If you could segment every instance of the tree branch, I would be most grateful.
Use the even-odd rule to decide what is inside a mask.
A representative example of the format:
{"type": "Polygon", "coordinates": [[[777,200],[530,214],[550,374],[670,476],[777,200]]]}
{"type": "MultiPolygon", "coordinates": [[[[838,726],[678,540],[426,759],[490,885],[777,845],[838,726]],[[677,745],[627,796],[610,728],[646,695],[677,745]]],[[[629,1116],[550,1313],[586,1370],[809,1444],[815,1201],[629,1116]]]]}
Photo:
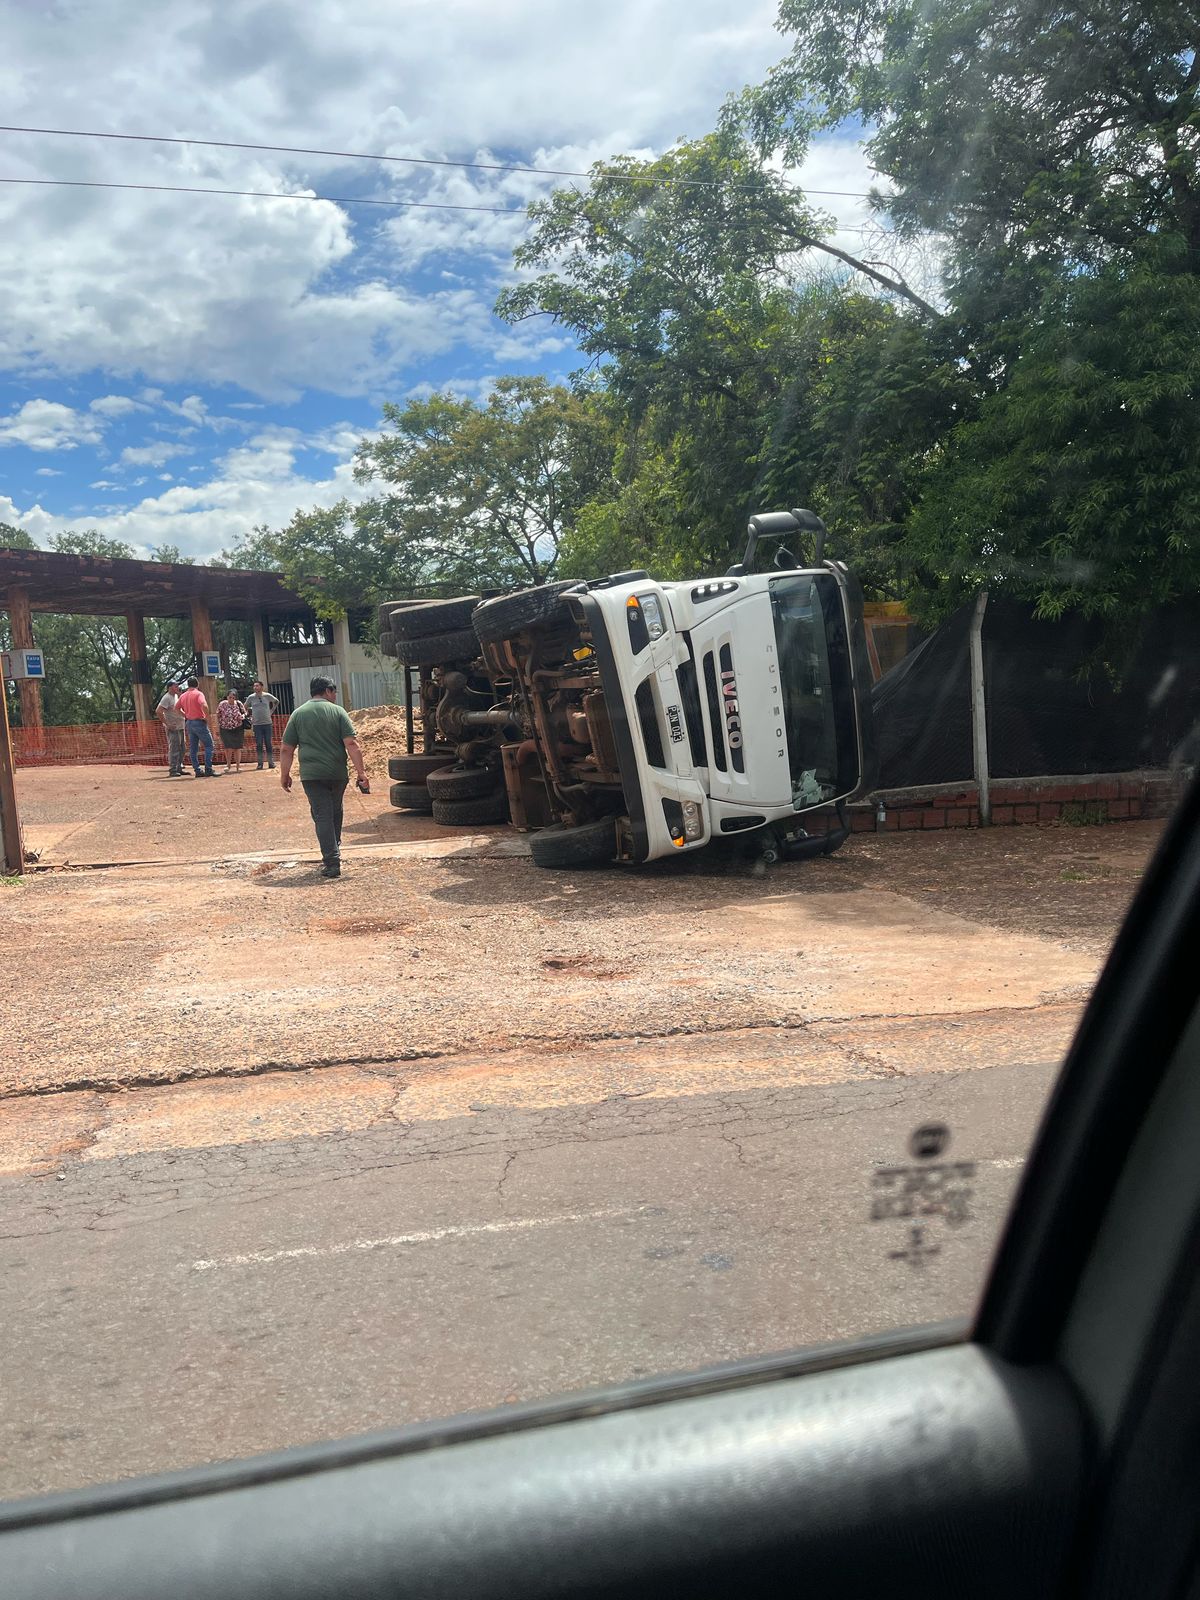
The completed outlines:
{"type": "Polygon", "coordinates": [[[802,246],[816,249],[834,257],[875,282],[888,291],[902,297],[930,318],[935,319],[941,315],[936,308],[910,288],[899,275],[890,276],[876,267],[821,239],[807,234],[792,234],[792,238],[802,246]]]}

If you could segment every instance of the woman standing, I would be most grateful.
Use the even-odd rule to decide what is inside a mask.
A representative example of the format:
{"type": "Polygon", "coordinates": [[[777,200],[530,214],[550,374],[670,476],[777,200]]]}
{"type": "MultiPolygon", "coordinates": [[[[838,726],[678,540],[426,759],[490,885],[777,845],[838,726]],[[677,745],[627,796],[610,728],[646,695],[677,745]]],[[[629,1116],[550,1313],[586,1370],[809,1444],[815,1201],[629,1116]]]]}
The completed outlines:
{"type": "Polygon", "coordinates": [[[225,751],[225,770],[227,774],[230,769],[230,754],[233,753],[235,769],[240,776],[241,757],[245,736],[245,724],[248,716],[245,705],[238,699],[234,688],[230,687],[226,697],[219,702],[217,712],[218,725],[222,744],[225,751]]]}

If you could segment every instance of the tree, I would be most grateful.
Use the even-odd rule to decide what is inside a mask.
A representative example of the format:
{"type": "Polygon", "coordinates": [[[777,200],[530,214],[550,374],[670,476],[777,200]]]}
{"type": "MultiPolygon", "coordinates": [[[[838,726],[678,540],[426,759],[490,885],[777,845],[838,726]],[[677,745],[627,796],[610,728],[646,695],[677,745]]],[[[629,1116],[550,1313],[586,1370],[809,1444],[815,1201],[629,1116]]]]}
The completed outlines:
{"type": "Polygon", "coordinates": [[[448,582],[467,588],[544,582],[554,571],[560,545],[578,511],[611,477],[613,442],[606,413],[591,397],[537,377],[514,376],[499,378],[484,405],[442,394],[383,409],[384,433],[359,447],[356,469],[358,480],[388,486],[376,512],[392,531],[405,568],[420,580],[448,582]]]}
{"type": "Polygon", "coordinates": [[[274,569],[325,618],[341,618],[349,608],[398,594],[540,583],[554,572],[561,543],[580,508],[611,475],[613,445],[608,418],[598,401],[538,377],[501,377],[484,404],[444,394],[383,406],[383,431],[359,445],[354,474],[360,483],[380,486],[381,492],[366,499],[297,513],[283,530],[255,529],[250,539],[224,553],[225,561],[274,569]]]}
{"type": "Polygon", "coordinates": [[[356,504],[344,499],[334,505],[296,512],[286,526],[276,531],[260,525],[241,543],[222,553],[222,563],[254,570],[273,570],[325,620],[344,618],[349,608],[369,602],[389,588],[405,582],[396,533],[381,515],[378,501],[356,504]]]}
{"type": "Polygon", "coordinates": [[[1200,72],[1194,7],[1176,0],[1137,0],[1115,7],[1098,0],[1016,0],[999,11],[990,0],[781,0],[779,28],[793,37],[790,52],[761,87],[747,92],[729,107],[728,121],[752,133],[759,149],[798,159],[816,131],[856,119],[872,130],[866,148],[874,168],[890,180],[895,192],[880,202],[902,231],[935,233],[946,241],[948,295],[967,344],[988,346],[993,363],[1011,360],[1019,348],[1022,325],[1063,273],[1094,269],[1114,258],[1139,256],[1149,240],[1173,241],[1186,271],[1200,271],[1200,72]]]}
{"type": "Polygon", "coordinates": [[[513,319],[545,314],[570,328],[607,390],[608,408],[621,432],[614,489],[582,510],[566,545],[565,569],[573,573],[646,565],[661,573],[723,568],[742,544],[747,517],[766,506],[811,504],[830,516],[838,550],[858,564],[869,587],[893,595],[900,584],[894,553],[928,450],[971,397],[924,302],[864,292],[880,275],[813,274],[824,226],[798,194],[756,160],[738,138],[725,133],[694,142],[651,164],[620,159],[596,169],[589,194],[563,189],[534,209],[535,230],[517,252],[517,266],[546,270],[502,294],[497,310],[513,319]]]}
{"type": "Polygon", "coordinates": [[[763,505],[809,505],[820,512],[830,531],[829,551],[853,565],[868,594],[889,599],[906,598],[927,576],[915,548],[907,542],[907,525],[924,489],[932,459],[951,427],[975,414],[978,389],[961,362],[956,360],[943,326],[897,312],[881,299],[846,289],[809,294],[802,307],[799,359],[791,389],[773,420],[774,435],[760,489],[763,505]]]}
{"type": "Polygon", "coordinates": [[[938,579],[926,609],[942,616],[982,586],[1000,587],[1033,600],[1042,615],[1055,616],[1070,608],[1109,618],[1120,629],[1137,613],[1198,590],[1200,579],[1200,278],[1180,273],[1165,276],[1149,267],[1115,267],[1069,282],[1029,336],[1007,386],[983,402],[977,418],[956,428],[945,441],[910,530],[910,549],[938,579]]]}
{"type": "Polygon", "coordinates": [[[781,0],[780,28],[792,36],[791,52],[761,85],[727,107],[727,125],[749,133],[760,152],[797,160],[815,132],[857,118],[870,129],[867,154],[895,191],[879,201],[903,234],[937,236],[944,251],[945,312],[932,337],[970,380],[963,405],[943,417],[945,432],[932,440],[896,552],[902,568],[922,580],[913,597],[929,614],[943,614],[984,583],[1032,598],[1045,616],[1070,608],[1117,617],[1131,615],[1195,583],[1194,529],[1200,467],[1193,441],[1197,410],[1196,281],[1200,271],[1200,62],[1195,50],[1195,9],[1169,0],[1141,0],[1115,9],[1092,0],[1018,0],[1001,10],[977,0],[781,0]]]}

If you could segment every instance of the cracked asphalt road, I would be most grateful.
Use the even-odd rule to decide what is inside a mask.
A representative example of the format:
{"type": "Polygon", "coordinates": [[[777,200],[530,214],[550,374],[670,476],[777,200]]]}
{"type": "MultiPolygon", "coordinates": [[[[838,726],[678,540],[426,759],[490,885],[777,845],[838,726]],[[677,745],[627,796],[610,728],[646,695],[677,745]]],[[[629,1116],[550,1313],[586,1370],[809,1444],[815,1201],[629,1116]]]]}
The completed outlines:
{"type": "Polygon", "coordinates": [[[0,1042],[4,1406],[0,1415],[0,1493],[24,1494],[216,1459],[969,1312],[1060,1055],[1156,832],[1132,826],[1103,831],[1017,830],[964,845],[957,886],[945,842],[904,836],[762,876],[732,858],[670,872],[559,878],[475,842],[448,856],[441,840],[350,853],[344,879],[323,884],[306,861],[238,858],[36,877],[0,896],[0,950],[8,975],[0,1042]],[[952,1128],[950,1159],[972,1163],[970,1218],[869,1219],[880,1169],[906,1164],[912,1128],[933,1119],[952,1128]]]}
{"type": "Polygon", "coordinates": [[[6,1400],[0,1424],[0,1491],[13,1496],[212,1460],[961,1314],[970,1309],[1055,1065],[1047,1061],[892,1078],[869,1076],[682,1095],[659,1093],[553,1106],[504,1106],[411,1122],[385,1104],[373,1126],[318,1137],[152,1151],[67,1165],[64,1178],[6,1178],[0,1259],[6,1400]],[[970,1220],[955,1228],[934,1217],[926,1236],[937,1252],[916,1269],[896,1257],[910,1237],[907,1221],[869,1221],[874,1171],[907,1160],[912,1127],[933,1118],[953,1128],[952,1156],[977,1164],[970,1220]]]}

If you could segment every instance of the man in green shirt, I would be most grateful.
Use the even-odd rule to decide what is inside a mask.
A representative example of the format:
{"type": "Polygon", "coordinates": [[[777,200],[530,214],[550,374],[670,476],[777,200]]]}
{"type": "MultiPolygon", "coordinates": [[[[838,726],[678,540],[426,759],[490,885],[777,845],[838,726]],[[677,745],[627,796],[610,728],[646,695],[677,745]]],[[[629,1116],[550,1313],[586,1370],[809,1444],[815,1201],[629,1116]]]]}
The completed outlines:
{"type": "Polygon", "coordinates": [[[363,756],[353,725],[345,709],[336,704],[336,686],[322,675],[310,680],[310,700],[294,710],[282,735],[280,759],[280,783],[285,792],[291,792],[293,760],[299,750],[302,785],[308,800],[323,861],[322,875],[330,879],[340,876],[340,842],[343,819],[343,800],[348,781],[347,756],[354,765],[359,791],[370,793],[363,756]]]}

